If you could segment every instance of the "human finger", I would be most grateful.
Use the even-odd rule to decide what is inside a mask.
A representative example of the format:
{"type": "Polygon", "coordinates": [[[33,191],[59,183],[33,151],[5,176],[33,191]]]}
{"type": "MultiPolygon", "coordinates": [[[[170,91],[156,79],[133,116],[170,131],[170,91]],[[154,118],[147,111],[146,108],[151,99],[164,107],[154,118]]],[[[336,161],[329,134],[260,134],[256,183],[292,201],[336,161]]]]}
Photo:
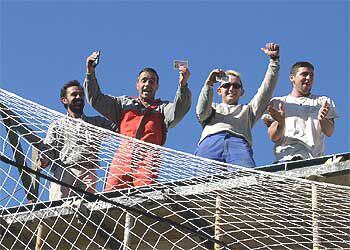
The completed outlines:
{"type": "Polygon", "coordinates": [[[322,119],[324,119],[327,115],[325,113],[321,112],[320,117],[322,119]]]}
{"type": "Polygon", "coordinates": [[[269,51],[265,48],[261,48],[262,51],[267,54],[268,52],[269,51]]]}
{"type": "Polygon", "coordinates": [[[284,113],[285,111],[285,106],[284,102],[280,102],[279,105],[279,111],[284,113]]]}
{"type": "Polygon", "coordinates": [[[93,61],[97,58],[93,55],[95,54],[91,54],[87,59],[89,61],[93,61]]]}
{"type": "Polygon", "coordinates": [[[284,106],[283,108],[283,103],[279,103],[279,110],[283,110],[284,106]]]}
{"type": "Polygon", "coordinates": [[[324,112],[326,116],[327,115],[329,111],[329,108],[325,108],[323,111],[323,114],[324,112]]]}
{"type": "Polygon", "coordinates": [[[220,75],[222,71],[220,70],[222,69],[215,69],[211,72],[210,76],[211,74],[211,77],[215,78],[215,77],[220,75]]]}
{"type": "Polygon", "coordinates": [[[327,100],[323,103],[323,107],[329,107],[329,105],[327,101],[327,100]]]}
{"type": "Polygon", "coordinates": [[[273,44],[274,43],[268,43],[267,42],[266,47],[270,52],[272,50],[273,44]]]}
{"type": "Polygon", "coordinates": [[[223,72],[223,70],[221,69],[214,69],[212,72],[212,73],[219,74],[223,72]]]}
{"type": "Polygon", "coordinates": [[[276,110],[271,106],[273,105],[268,105],[267,108],[268,112],[271,114],[276,112],[276,110]]]}

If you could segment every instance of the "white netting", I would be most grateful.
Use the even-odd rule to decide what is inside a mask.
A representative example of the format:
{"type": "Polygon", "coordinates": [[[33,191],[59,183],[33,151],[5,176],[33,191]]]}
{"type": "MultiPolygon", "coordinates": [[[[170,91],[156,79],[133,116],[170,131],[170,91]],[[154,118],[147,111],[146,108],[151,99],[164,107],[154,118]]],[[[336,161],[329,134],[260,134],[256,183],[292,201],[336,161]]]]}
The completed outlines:
{"type": "Polygon", "coordinates": [[[89,191],[93,191],[99,196],[90,196],[67,187],[69,198],[49,200],[50,192],[56,192],[49,185],[62,186],[47,179],[8,164],[0,163],[0,248],[9,249],[202,249],[306,249],[350,249],[350,188],[276,175],[212,161],[169,149],[141,142],[73,119],[0,89],[0,104],[2,119],[0,133],[2,159],[12,160],[19,166],[28,166],[50,177],[55,177],[54,173],[69,174],[62,181],[68,180],[76,187],[86,189],[83,183],[88,183],[89,191]],[[145,174],[141,180],[149,183],[147,176],[157,177],[153,184],[134,187],[130,182],[126,183],[130,187],[108,192],[103,192],[113,157],[116,165],[123,166],[124,170],[131,166],[134,181],[138,174],[145,174]],[[69,147],[64,149],[62,142],[48,145],[43,142],[51,125],[55,124],[59,135],[65,137],[69,147]],[[51,160],[46,169],[37,169],[37,150],[51,160]],[[81,181],[76,182],[69,177],[78,175],[81,181]],[[60,149],[60,160],[54,157],[60,149]],[[63,165],[62,159],[73,164],[63,165]],[[144,172],[138,173],[140,167],[144,172]]]}

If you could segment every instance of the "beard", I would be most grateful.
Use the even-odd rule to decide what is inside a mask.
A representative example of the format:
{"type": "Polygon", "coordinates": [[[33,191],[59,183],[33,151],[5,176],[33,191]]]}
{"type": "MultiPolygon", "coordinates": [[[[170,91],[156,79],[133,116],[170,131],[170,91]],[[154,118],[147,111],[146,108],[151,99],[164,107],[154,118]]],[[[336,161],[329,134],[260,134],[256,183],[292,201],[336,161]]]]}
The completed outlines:
{"type": "Polygon", "coordinates": [[[83,114],[84,105],[84,101],[82,100],[83,101],[78,102],[80,101],[75,101],[68,104],[68,109],[70,109],[73,113],[81,115],[83,114]]]}

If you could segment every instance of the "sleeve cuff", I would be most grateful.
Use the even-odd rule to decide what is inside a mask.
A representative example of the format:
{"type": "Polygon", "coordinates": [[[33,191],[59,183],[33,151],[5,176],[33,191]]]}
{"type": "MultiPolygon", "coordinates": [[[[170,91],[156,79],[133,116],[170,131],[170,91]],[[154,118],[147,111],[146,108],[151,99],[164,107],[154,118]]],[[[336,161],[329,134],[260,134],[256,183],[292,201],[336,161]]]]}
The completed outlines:
{"type": "Polygon", "coordinates": [[[184,85],[179,84],[180,88],[187,88],[188,87],[188,83],[187,83],[184,85]]]}
{"type": "Polygon", "coordinates": [[[86,78],[90,80],[94,78],[95,78],[95,73],[86,73],[86,78]]]}
{"type": "Polygon", "coordinates": [[[280,58],[279,57],[277,58],[273,58],[275,59],[270,58],[270,63],[272,63],[278,65],[280,64],[280,58]]]}

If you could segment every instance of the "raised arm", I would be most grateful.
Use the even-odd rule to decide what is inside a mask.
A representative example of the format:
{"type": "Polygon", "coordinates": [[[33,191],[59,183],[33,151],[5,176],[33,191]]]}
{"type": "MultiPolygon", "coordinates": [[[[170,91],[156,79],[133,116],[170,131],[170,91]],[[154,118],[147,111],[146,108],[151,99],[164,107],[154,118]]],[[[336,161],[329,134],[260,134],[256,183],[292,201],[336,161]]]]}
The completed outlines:
{"type": "Polygon", "coordinates": [[[86,67],[87,71],[86,76],[84,83],[85,91],[88,103],[96,110],[107,118],[112,122],[117,123],[120,117],[121,111],[121,107],[119,101],[115,98],[111,96],[103,94],[101,91],[95,75],[95,68],[93,64],[98,54],[99,53],[95,51],[87,58],[86,63],[86,67]]]}
{"type": "Polygon", "coordinates": [[[263,114],[266,109],[269,102],[272,96],[274,90],[277,83],[278,79],[280,64],[279,58],[280,56],[280,49],[278,44],[268,43],[265,48],[260,49],[270,57],[270,62],[264,78],[262,83],[257,92],[249,104],[254,115],[254,122],[256,122],[263,114]]]}
{"type": "Polygon", "coordinates": [[[167,104],[164,109],[165,123],[168,129],[176,126],[183,118],[190,109],[191,103],[191,99],[192,95],[187,82],[190,76],[190,72],[188,68],[180,66],[179,71],[179,86],[176,93],[173,103],[167,104]]]}
{"type": "Polygon", "coordinates": [[[197,118],[202,125],[211,115],[213,111],[212,105],[213,97],[213,86],[216,82],[216,77],[222,75],[226,74],[225,73],[222,69],[215,69],[210,72],[210,73],[201,90],[198,100],[196,108],[196,114],[197,118]]]}

